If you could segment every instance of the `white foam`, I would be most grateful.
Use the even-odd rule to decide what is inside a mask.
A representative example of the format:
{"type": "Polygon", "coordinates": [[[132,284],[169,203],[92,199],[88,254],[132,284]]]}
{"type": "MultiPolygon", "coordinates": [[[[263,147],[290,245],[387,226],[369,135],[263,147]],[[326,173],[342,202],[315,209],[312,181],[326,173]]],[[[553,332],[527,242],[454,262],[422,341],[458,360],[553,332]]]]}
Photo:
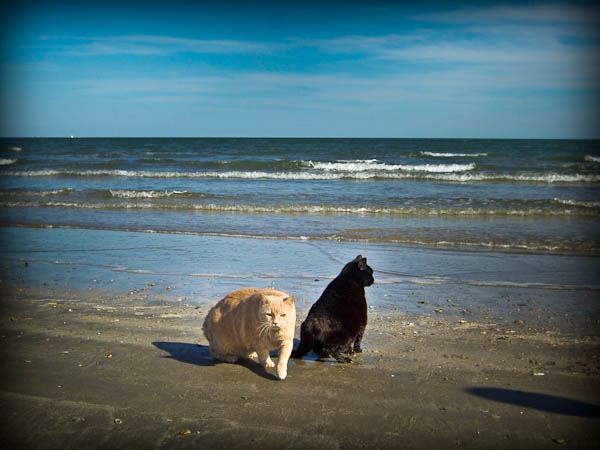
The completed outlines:
{"type": "Polygon", "coordinates": [[[21,152],[22,150],[22,148],[21,147],[13,146],[12,147],[8,147],[8,151],[9,150],[17,152],[21,152]]]}
{"type": "Polygon", "coordinates": [[[397,170],[398,166],[388,164],[379,162],[377,159],[372,159],[368,160],[339,160],[335,162],[323,162],[301,161],[302,165],[313,169],[329,171],[344,171],[357,172],[373,170],[397,170]]]}
{"type": "Polygon", "coordinates": [[[492,249],[511,250],[536,251],[556,251],[561,249],[566,250],[569,248],[553,245],[538,243],[531,243],[527,244],[519,243],[503,243],[491,241],[450,241],[446,240],[436,241],[425,240],[406,238],[407,239],[396,238],[388,240],[390,242],[402,244],[441,247],[479,247],[492,249]]]}
{"type": "Polygon", "coordinates": [[[473,163],[468,164],[442,164],[434,165],[430,164],[411,166],[402,166],[402,170],[409,171],[417,171],[438,173],[449,172],[460,172],[469,171],[475,169],[476,165],[473,163]]]}
{"type": "Polygon", "coordinates": [[[480,182],[491,181],[514,182],[537,183],[595,183],[600,182],[600,175],[587,175],[579,174],[569,175],[552,173],[534,174],[509,175],[505,174],[480,173],[472,174],[443,174],[432,177],[423,176],[423,178],[441,181],[456,182],[480,182]]]}
{"type": "Polygon", "coordinates": [[[596,156],[588,155],[585,156],[585,161],[592,162],[600,163],[600,157],[596,156]]]}
{"type": "MultiPolygon", "coordinates": [[[[91,209],[153,209],[192,210],[200,212],[234,213],[251,214],[293,214],[376,215],[399,216],[428,216],[432,217],[457,216],[579,216],[599,216],[598,206],[589,206],[590,210],[539,208],[527,208],[495,209],[464,207],[449,208],[405,207],[340,206],[322,205],[270,205],[222,204],[209,203],[205,204],[163,204],[150,201],[138,201],[119,203],[97,203],[54,201],[41,202],[14,201],[16,202],[0,201],[0,207],[17,207],[26,208],[45,207],[91,209]]],[[[300,235],[299,240],[310,239],[300,235]]]]}
{"type": "Polygon", "coordinates": [[[9,165],[13,164],[17,162],[17,159],[0,159],[0,165],[9,165]]]}
{"type": "Polygon", "coordinates": [[[80,171],[47,169],[49,170],[5,172],[3,175],[30,177],[59,176],[104,176],[150,178],[212,178],[227,179],[231,178],[250,179],[312,180],[331,180],[348,179],[365,180],[381,178],[385,179],[408,180],[427,180],[453,182],[514,182],[537,183],[600,183],[600,174],[575,174],[571,175],[552,173],[510,175],[506,174],[482,173],[442,173],[472,170],[475,164],[454,164],[452,165],[436,165],[402,166],[404,170],[412,173],[383,171],[331,172],[273,172],[251,171],[203,172],[179,172],[112,170],[96,170],[80,171]],[[433,173],[413,173],[417,171],[433,173]]]}
{"type": "Polygon", "coordinates": [[[466,171],[475,169],[475,164],[440,164],[436,165],[430,164],[418,165],[390,164],[378,162],[377,160],[359,160],[355,161],[321,162],[315,162],[309,161],[305,164],[314,169],[328,171],[353,172],[382,171],[406,171],[413,172],[417,171],[424,172],[455,172],[466,171]]]}
{"type": "Polygon", "coordinates": [[[594,201],[581,201],[565,199],[553,198],[553,201],[560,204],[587,208],[600,208],[600,202],[594,201]]]}
{"type": "Polygon", "coordinates": [[[463,157],[483,157],[488,156],[488,153],[441,153],[425,151],[421,151],[420,154],[424,156],[444,158],[463,157]]]}
{"type": "Polygon", "coordinates": [[[151,190],[149,191],[125,190],[110,190],[111,197],[120,198],[130,199],[139,198],[146,198],[150,199],[155,198],[166,198],[170,197],[174,195],[179,195],[187,193],[187,191],[166,191],[168,190],[160,191],[151,190]]]}

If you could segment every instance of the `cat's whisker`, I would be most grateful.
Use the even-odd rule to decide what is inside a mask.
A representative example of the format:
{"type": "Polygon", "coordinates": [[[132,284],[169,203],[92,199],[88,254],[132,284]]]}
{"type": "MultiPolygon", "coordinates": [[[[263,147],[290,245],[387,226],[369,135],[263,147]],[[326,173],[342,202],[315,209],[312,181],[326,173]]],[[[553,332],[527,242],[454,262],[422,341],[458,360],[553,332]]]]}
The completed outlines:
{"type": "Polygon", "coordinates": [[[262,322],[257,329],[260,338],[261,337],[262,339],[263,334],[268,334],[268,330],[270,326],[271,325],[267,322],[262,322]]]}
{"type": "Polygon", "coordinates": [[[264,322],[260,322],[256,330],[260,338],[262,335],[262,334],[264,327],[264,322]]]}

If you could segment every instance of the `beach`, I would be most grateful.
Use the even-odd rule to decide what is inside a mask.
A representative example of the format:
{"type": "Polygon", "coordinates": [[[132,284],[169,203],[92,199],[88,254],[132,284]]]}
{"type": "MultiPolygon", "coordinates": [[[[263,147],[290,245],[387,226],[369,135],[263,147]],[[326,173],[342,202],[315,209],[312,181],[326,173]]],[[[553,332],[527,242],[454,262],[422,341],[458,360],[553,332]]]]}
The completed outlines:
{"type": "Polygon", "coordinates": [[[282,448],[322,449],[389,448],[595,448],[599,446],[600,377],[599,186],[598,141],[438,139],[233,139],[76,138],[72,139],[3,139],[0,175],[0,328],[2,372],[0,391],[2,410],[0,447],[41,449],[282,448]],[[282,382],[255,361],[216,365],[200,327],[209,309],[230,291],[249,287],[278,289],[294,296],[297,311],[296,340],[301,322],[330,281],[358,254],[374,269],[375,284],[365,289],[369,315],[362,353],[350,364],[316,360],[315,354],[289,362],[288,377],[282,382]]]}
{"type": "Polygon", "coordinates": [[[11,242],[3,248],[1,330],[3,371],[1,392],[3,447],[36,448],[487,448],[596,448],[599,441],[597,427],[600,414],[598,325],[595,257],[444,251],[411,247],[342,242],[210,237],[69,229],[12,228],[2,229],[11,242]],[[297,297],[298,328],[313,301],[342,267],[339,263],[360,253],[367,256],[375,271],[376,284],[366,290],[370,313],[362,352],[351,365],[318,360],[310,353],[305,360],[290,360],[288,379],[281,381],[253,361],[236,364],[214,364],[200,327],[209,308],[228,291],[243,286],[272,287],[285,290],[297,297]],[[179,262],[166,257],[177,250],[182,256],[179,262]],[[199,261],[191,270],[184,256],[199,261]],[[174,264],[184,265],[178,273],[169,269],[174,264]],[[392,262],[398,273],[385,273],[392,262]]]}

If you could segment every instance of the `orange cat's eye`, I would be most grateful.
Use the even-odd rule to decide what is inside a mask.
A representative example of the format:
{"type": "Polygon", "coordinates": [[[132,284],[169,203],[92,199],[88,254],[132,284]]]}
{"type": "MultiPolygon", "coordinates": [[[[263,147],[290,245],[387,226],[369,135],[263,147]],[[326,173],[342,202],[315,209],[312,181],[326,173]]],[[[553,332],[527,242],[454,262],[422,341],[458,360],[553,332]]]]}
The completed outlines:
{"type": "Polygon", "coordinates": [[[282,314],[279,316],[284,317],[286,316],[286,314],[282,314]]]}

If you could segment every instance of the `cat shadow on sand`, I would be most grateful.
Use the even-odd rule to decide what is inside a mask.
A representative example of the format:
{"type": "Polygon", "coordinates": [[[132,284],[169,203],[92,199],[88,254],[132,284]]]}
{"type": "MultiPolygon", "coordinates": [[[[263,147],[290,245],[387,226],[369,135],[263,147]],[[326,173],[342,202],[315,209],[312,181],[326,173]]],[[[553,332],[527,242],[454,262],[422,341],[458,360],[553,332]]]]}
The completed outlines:
{"type": "MultiPolygon", "coordinates": [[[[162,355],[162,358],[168,358],[176,360],[183,363],[191,364],[203,367],[207,367],[214,366],[218,364],[228,364],[214,359],[211,354],[209,346],[188,343],[156,341],[152,344],[159,349],[169,353],[166,355],[162,355]]],[[[276,376],[266,371],[260,363],[247,359],[242,359],[235,363],[245,367],[257,375],[270,380],[277,380],[276,376]]],[[[275,356],[276,352],[272,354],[275,356]]]]}

